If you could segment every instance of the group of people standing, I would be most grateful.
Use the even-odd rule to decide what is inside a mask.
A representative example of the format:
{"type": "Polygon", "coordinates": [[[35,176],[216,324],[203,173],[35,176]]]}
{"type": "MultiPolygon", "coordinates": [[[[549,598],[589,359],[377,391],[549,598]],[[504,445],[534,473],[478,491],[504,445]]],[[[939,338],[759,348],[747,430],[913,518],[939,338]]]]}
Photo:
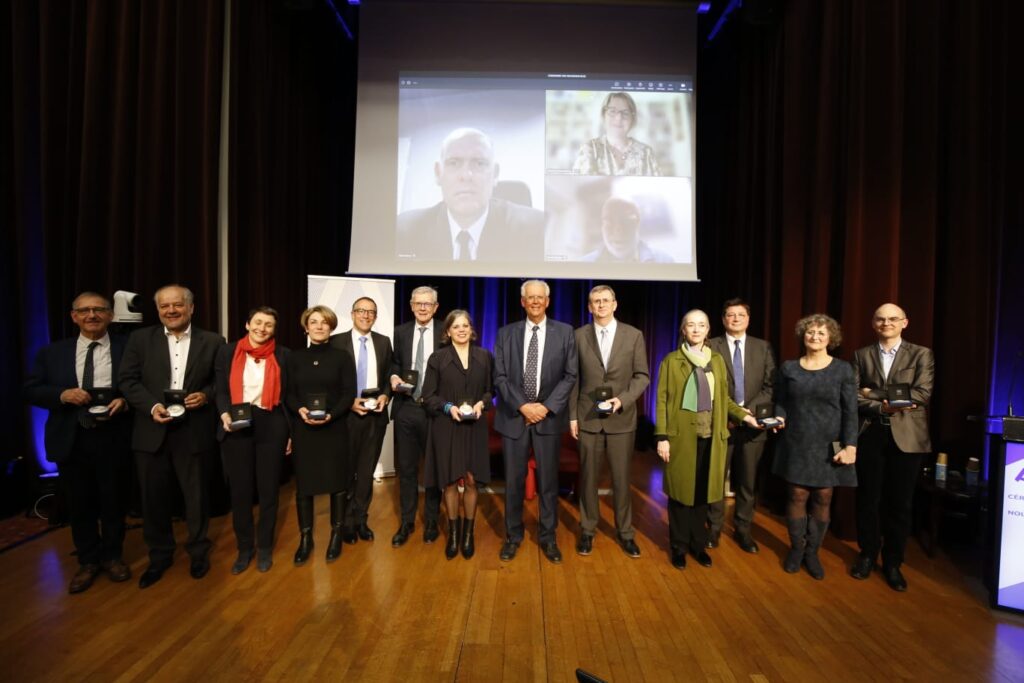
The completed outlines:
{"type": "MultiPolygon", "coordinates": [[[[581,471],[579,555],[592,554],[599,520],[598,481],[605,459],[611,473],[617,545],[632,559],[641,556],[632,521],[629,468],[635,446],[638,402],[651,382],[643,333],[616,318],[617,302],[613,288],[600,284],[587,295],[592,322],[577,329],[547,317],[551,291],[545,281],[529,280],[520,287],[525,319],[500,328],[493,353],[479,346],[470,313],[456,308],[437,325],[438,292],[429,286],[412,290],[412,320],[395,328],[394,340],[373,331],[378,305],[366,296],[352,302],[352,330],[334,335],[339,316],[322,304],[303,311],[300,321],[310,344],[290,352],[274,342],[279,314],[265,305],[248,313],[245,336],[232,344],[192,325],[193,295],[179,284],[162,287],[154,297],[161,324],[135,331],[127,341],[106,331],[113,317],[109,300],[89,291],[75,298],[70,315],[81,333],[40,350],[26,384],[29,401],[49,410],[45,449],[68,483],[72,533],[80,565],[68,590],[85,591],[103,571],[116,582],[132,576],[122,557],[131,447],[141,490],[144,535],[150,563],[138,582],[143,589],[158,581],[174,561],[171,480],[183,490],[191,577],[200,579],[209,571],[207,473],[218,442],[230,492],[238,554],[231,573],[271,569],[283,455],[290,453],[296,477],[296,507],[300,537],[293,564],[305,565],[313,552],[313,496],[329,494],[331,531],[325,559],[337,560],[345,543],[374,540],[368,520],[375,471],[389,418],[394,420],[401,521],[391,546],[404,546],[415,531],[421,459],[425,493],[423,542],[438,540],[442,499],[447,523],[446,558],[475,554],[474,527],[479,487],[491,480],[486,411],[494,410],[493,425],[502,440],[505,473],[505,536],[499,558],[511,562],[524,539],[523,502],[530,455],[534,457],[540,509],[538,539],[544,557],[556,564],[563,560],[556,538],[559,453],[566,430],[579,442],[581,471]],[[253,496],[259,500],[258,522],[253,517],[253,496]]],[[[756,474],[768,428],[779,433],[773,470],[788,483],[787,522],[791,545],[783,569],[825,577],[817,552],[827,531],[832,489],[858,484],[857,528],[861,552],[850,573],[868,579],[881,552],[885,580],[896,590],[907,589],[900,567],[910,524],[910,504],[923,454],[929,451],[927,414],[935,364],[929,350],[901,340],[908,318],[899,306],[883,304],[872,317],[879,343],[857,351],[852,365],[829,354],[841,341],[840,325],[827,315],[809,315],[796,325],[804,354],[776,369],[768,342],[747,335],[750,305],[735,298],[722,306],[723,335],[709,340],[710,320],[705,312],[692,309],[681,318],[679,347],[662,358],[657,378],[655,428],[658,455],[665,464],[671,565],[683,569],[688,555],[709,568],[723,528],[726,470],[736,495],[734,540],[748,554],[760,552],[752,533],[756,474]],[[912,399],[899,407],[889,405],[887,387],[907,384],[912,399]]]]}

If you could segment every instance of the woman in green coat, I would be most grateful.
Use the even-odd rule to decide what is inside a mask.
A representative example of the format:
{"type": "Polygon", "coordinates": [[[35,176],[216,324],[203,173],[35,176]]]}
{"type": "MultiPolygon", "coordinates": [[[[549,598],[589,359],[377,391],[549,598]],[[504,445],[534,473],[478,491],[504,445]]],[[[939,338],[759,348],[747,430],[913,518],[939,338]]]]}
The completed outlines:
{"type": "Polygon", "coordinates": [[[708,503],[721,500],[723,496],[729,417],[758,429],[758,421],[729,397],[727,372],[724,360],[705,343],[710,328],[708,316],[701,310],[691,310],[683,317],[680,328],[681,347],[668,354],[660,364],[657,389],[656,439],[658,456],[665,462],[664,489],[669,498],[668,509],[672,566],[685,568],[687,547],[702,566],[710,567],[712,562],[705,548],[707,533],[705,525],[708,503]]]}

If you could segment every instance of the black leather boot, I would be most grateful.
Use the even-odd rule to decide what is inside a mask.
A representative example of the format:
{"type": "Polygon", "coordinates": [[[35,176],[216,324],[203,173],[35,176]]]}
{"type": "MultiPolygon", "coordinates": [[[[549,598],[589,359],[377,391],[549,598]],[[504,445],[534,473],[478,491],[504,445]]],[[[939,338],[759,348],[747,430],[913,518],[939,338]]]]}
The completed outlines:
{"type": "Polygon", "coordinates": [[[786,522],[790,540],[790,548],[784,561],[784,570],[788,573],[796,573],[800,568],[801,562],[805,553],[807,528],[808,520],[806,516],[802,518],[787,518],[786,522]]]}
{"type": "Polygon", "coordinates": [[[474,528],[475,520],[467,519],[463,519],[461,533],[462,534],[460,543],[462,556],[466,559],[470,559],[475,554],[474,528]]]}
{"type": "Polygon", "coordinates": [[[296,495],[296,506],[300,536],[299,546],[294,556],[294,564],[299,567],[307,562],[314,547],[313,534],[313,497],[296,495]]]}
{"type": "Polygon", "coordinates": [[[825,572],[818,556],[818,551],[823,541],[829,525],[828,521],[823,522],[810,517],[808,521],[805,552],[803,558],[803,562],[809,573],[815,580],[824,580],[825,572]]]}
{"type": "Polygon", "coordinates": [[[346,494],[342,492],[331,494],[331,533],[325,559],[329,562],[336,560],[342,553],[343,538],[342,533],[344,519],[345,505],[345,498],[346,494]]]}
{"type": "Polygon", "coordinates": [[[459,553],[459,549],[461,533],[461,519],[449,519],[449,526],[448,537],[445,549],[445,555],[448,560],[452,559],[459,553]]]}

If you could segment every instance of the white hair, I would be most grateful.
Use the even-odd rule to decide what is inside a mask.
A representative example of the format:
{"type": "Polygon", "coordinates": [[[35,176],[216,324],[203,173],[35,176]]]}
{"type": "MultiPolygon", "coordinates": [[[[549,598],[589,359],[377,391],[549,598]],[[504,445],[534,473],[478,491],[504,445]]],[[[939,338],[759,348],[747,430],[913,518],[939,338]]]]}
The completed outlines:
{"type": "Polygon", "coordinates": [[[532,279],[524,282],[521,286],[521,297],[525,297],[527,287],[534,285],[538,285],[543,287],[545,292],[545,297],[550,297],[550,287],[545,281],[537,279],[532,279]]]}

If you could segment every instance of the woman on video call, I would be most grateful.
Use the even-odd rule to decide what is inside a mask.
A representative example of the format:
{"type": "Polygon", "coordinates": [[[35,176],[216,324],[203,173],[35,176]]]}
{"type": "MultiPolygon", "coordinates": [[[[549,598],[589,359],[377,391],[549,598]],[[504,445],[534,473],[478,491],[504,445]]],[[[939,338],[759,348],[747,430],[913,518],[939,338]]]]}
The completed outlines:
{"type": "Polygon", "coordinates": [[[632,138],[629,134],[637,123],[638,115],[636,104],[632,97],[624,92],[614,92],[607,95],[601,107],[602,126],[605,135],[590,140],[583,144],[573,166],[573,173],[581,175],[650,176],[660,176],[661,172],[651,147],[632,138]]]}

